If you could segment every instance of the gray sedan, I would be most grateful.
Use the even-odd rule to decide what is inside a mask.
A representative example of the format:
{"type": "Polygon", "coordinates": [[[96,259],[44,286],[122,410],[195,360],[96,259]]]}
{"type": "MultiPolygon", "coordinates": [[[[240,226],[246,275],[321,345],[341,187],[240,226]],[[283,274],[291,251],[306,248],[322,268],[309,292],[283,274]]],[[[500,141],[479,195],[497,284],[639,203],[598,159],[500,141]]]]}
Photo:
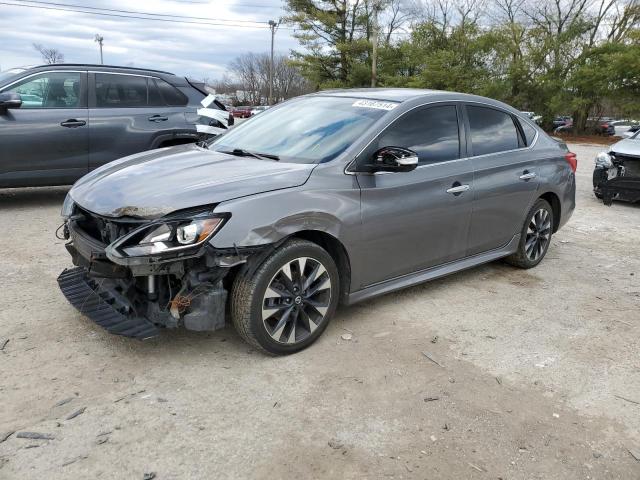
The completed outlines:
{"type": "Polygon", "coordinates": [[[553,234],[568,221],[574,209],[576,156],[511,107],[489,98],[436,91],[401,89],[368,89],[323,92],[291,100],[268,110],[210,142],[207,147],[187,146],[135,155],[101,167],[75,183],[63,207],[64,233],[75,268],[65,270],[59,277],[59,285],[71,304],[111,332],[143,339],[156,335],[159,327],[213,330],[224,326],[227,311],[240,335],[254,346],[272,354],[294,353],[314,342],[326,328],[339,303],[350,304],[500,258],[520,268],[534,268],[545,256],[553,234]]]}

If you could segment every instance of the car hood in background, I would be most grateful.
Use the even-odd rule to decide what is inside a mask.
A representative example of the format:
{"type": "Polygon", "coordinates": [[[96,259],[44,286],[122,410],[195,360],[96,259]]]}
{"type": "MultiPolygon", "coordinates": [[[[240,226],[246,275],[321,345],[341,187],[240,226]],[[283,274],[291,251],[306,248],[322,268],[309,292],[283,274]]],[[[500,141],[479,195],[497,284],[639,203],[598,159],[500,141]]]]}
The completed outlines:
{"type": "Polygon", "coordinates": [[[636,156],[640,157],[640,139],[624,139],[614,144],[610,147],[610,151],[616,153],[624,155],[629,155],[636,156]]]}
{"type": "Polygon", "coordinates": [[[81,207],[95,214],[111,217],[127,216],[141,218],[154,219],[178,210],[213,204],[240,197],[286,188],[296,187],[305,183],[315,165],[284,163],[247,157],[242,157],[210,151],[191,144],[145,152],[111,162],[91,172],[76,182],[70,192],[72,199],[81,207]]]}

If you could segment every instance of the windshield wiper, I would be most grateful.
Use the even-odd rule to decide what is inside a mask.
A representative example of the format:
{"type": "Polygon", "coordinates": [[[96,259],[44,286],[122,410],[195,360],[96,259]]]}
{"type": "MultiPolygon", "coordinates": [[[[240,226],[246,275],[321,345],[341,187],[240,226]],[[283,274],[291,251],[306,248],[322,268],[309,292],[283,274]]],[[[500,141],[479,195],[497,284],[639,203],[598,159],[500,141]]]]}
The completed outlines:
{"type": "Polygon", "coordinates": [[[230,151],[221,151],[221,153],[224,153],[239,156],[249,156],[263,160],[273,160],[278,161],[281,159],[277,155],[269,154],[258,153],[250,151],[243,149],[237,148],[230,151]]]}

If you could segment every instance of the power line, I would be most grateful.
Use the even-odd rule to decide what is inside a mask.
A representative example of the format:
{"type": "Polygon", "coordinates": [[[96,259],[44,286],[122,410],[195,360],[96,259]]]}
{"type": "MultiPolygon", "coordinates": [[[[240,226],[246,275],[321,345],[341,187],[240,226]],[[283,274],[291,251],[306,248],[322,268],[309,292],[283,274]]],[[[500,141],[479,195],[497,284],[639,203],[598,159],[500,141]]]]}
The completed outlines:
{"type": "Polygon", "coordinates": [[[91,15],[120,18],[127,18],[143,20],[164,22],[171,23],[194,24],[194,25],[213,26],[234,27],[260,29],[266,29],[270,28],[266,22],[264,26],[260,25],[248,25],[227,23],[207,22],[169,19],[138,16],[132,15],[111,13],[92,11],[78,10],[70,8],[65,8],[49,6],[36,5],[32,5],[16,3],[0,2],[0,5],[14,6],[26,8],[61,11],[91,15]]]}
{"type": "Polygon", "coordinates": [[[114,9],[107,8],[86,6],[82,5],[30,0],[16,0],[22,3],[49,5],[53,6],[73,8],[80,8],[84,10],[122,13],[158,17],[169,17],[182,19],[215,21],[226,22],[253,23],[268,24],[268,22],[245,20],[227,19],[179,15],[154,13],[138,11],[114,9]]]}

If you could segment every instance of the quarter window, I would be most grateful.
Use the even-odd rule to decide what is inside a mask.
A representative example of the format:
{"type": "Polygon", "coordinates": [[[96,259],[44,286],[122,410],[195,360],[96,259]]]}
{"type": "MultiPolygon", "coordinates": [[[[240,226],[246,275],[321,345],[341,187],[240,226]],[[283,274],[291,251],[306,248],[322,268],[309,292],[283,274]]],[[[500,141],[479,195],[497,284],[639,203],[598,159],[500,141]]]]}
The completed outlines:
{"type": "Polygon", "coordinates": [[[168,83],[160,79],[156,79],[156,83],[164,100],[166,105],[175,106],[183,106],[188,104],[188,98],[184,94],[168,83]]]}
{"type": "Polygon", "coordinates": [[[28,78],[4,90],[21,94],[22,102],[21,109],[42,108],[78,108],[80,104],[81,76],[80,72],[50,72],[28,78]]]}
{"type": "Polygon", "coordinates": [[[512,150],[519,148],[518,139],[518,133],[512,117],[507,113],[491,108],[467,105],[466,109],[468,114],[471,133],[471,137],[473,152],[474,156],[494,153],[512,150]]]}
{"type": "Polygon", "coordinates": [[[526,145],[529,146],[532,144],[536,134],[536,129],[527,122],[525,121],[520,121],[520,123],[524,133],[526,141],[526,145]]]}
{"type": "Polygon", "coordinates": [[[409,112],[395,122],[379,136],[376,143],[377,149],[389,146],[403,147],[415,151],[418,155],[420,164],[436,163],[459,158],[459,136],[456,106],[445,106],[429,107],[417,109],[409,112]]]}

